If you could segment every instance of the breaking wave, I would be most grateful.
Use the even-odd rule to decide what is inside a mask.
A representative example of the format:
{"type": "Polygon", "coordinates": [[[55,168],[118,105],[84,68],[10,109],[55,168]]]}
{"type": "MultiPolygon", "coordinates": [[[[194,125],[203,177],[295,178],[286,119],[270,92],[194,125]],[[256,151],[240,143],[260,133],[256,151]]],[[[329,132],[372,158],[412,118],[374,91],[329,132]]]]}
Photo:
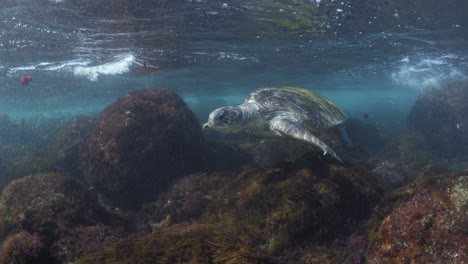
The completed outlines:
{"type": "Polygon", "coordinates": [[[396,70],[391,75],[392,80],[399,85],[422,92],[428,89],[439,88],[442,83],[451,79],[456,79],[467,78],[466,74],[458,66],[459,57],[453,54],[446,54],[448,55],[436,56],[406,56],[396,63],[396,70]]]}
{"type": "Polygon", "coordinates": [[[78,66],[74,68],[73,72],[75,76],[82,76],[92,81],[96,81],[100,75],[117,75],[121,74],[128,73],[132,64],[135,63],[135,58],[133,54],[126,54],[122,55],[116,56],[116,60],[104,64],[93,66],[78,66]]]}

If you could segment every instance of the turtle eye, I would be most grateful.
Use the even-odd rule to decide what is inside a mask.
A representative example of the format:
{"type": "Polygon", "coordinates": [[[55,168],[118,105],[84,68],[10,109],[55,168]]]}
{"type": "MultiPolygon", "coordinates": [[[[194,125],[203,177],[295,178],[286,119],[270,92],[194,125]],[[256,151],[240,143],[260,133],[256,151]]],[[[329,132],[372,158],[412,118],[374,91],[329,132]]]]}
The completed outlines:
{"type": "Polygon", "coordinates": [[[224,119],[224,113],[222,114],[217,116],[216,118],[217,120],[221,120],[224,119]]]}

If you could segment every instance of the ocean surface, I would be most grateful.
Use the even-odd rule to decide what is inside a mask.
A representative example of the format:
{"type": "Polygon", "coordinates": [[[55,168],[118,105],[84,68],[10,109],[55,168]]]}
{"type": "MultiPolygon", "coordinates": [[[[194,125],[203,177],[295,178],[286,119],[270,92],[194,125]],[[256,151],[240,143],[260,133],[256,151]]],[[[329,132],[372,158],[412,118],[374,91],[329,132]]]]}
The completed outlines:
{"type": "Polygon", "coordinates": [[[266,0],[248,1],[160,0],[156,1],[26,0],[3,0],[0,7],[0,113],[7,113],[12,120],[68,117],[83,115],[93,116],[115,99],[132,91],[153,87],[166,87],[180,94],[203,123],[211,110],[224,104],[238,104],[252,91],[259,87],[274,86],[296,86],[311,89],[331,99],[352,117],[360,117],[367,112],[371,121],[380,122],[386,118],[403,119],[418,95],[428,88],[436,87],[449,78],[465,78],[468,66],[468,36],[466,11],[467,1],[395,1],[391,5],[385,1],[288,1],[266,0]],[[29,75],[34,79],[27,85],[18,85],[22,75],[29,75]]]}

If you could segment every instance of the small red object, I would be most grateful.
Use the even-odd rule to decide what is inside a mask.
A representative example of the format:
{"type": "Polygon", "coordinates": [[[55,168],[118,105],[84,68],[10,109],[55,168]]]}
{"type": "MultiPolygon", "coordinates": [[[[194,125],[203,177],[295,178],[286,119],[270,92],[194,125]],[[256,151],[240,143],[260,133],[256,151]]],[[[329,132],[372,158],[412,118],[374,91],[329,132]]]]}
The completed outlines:
{"type": "Polygon", "coordinates": [[[20,81],[21,82],[19,82],[21,86],[28,85],[30,81],[31,83],[32,79],[32,76],[30,75],[23,75],[22,77],[21,75],[20,81]]]}

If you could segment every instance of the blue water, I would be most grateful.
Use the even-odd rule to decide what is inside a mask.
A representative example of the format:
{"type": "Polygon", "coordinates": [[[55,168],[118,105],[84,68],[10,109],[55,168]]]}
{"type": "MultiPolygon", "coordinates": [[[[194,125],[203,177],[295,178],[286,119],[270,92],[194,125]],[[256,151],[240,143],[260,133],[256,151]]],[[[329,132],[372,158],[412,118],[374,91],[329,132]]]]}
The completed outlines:
{"type": "Polygon", "coordinates": [[[316,91],[336,102],[349,116],[359,118],[367,112],[372,123],[404,123],[404,118],[419,94],[432,87],[437,87],[447,79],[466,77],[468,65],[467,18],[461,11],[467,4],[463,1],[430,1],[422,7],[416,3],[422,1],[395,1],[393,8],[383,1],[297,1],[292,4],[287,1],[181,1],[97,1],[77,0],[23,1],[3,0],[0,9],[0,113],[7,113],[13,120],[24,119],[68,117],[79,115],[93,116],[115,99],[129,92],[152,87],[166,87],[180,94],[203,123],[211,109],[227,104],[238,104],[254,89],[267,86],[300,86],[316,91]],[[19,86],[19,80],[22,75],[31,75],[34,79],[28,86],[19,86]],[[148,69],[142,68],[146,60],[148,69]]]}

